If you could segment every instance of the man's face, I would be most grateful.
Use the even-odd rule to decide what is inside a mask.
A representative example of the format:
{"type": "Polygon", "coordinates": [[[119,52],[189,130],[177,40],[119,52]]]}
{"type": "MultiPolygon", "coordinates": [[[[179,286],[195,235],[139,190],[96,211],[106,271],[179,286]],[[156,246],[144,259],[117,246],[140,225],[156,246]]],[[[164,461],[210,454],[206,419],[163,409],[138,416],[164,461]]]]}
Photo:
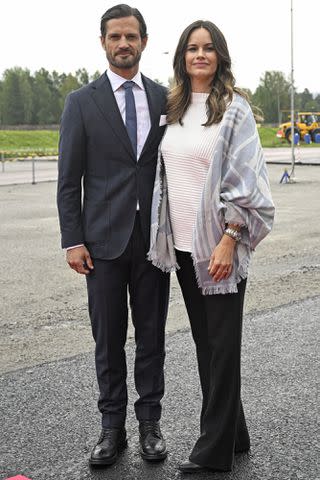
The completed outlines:
{"type": "Polygon", "coordinates": [[[133,16],[132,16],[108,20],[106,26],[106,33],[105,37],[101,37],[101,42],[110,65],[110,69],[121,75],[121,73],[125,73],[131,70],[138,70],[138,66],[141,56],[141,54],[145,47],[147,42],[147,37],[141,39],[138,20],[133,16]]]}

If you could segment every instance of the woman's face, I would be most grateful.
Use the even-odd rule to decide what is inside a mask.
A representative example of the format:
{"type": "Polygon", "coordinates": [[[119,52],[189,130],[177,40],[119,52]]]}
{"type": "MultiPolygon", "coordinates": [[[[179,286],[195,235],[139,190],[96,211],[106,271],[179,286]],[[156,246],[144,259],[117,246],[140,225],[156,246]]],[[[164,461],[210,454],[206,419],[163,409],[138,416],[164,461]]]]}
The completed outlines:
{"type": "Polygon", "coordinates": [[[204,28],[198,28],[192,32],[188,40],[185,58],[186,70],[190,78],[192,83],[195,82],[198,84],[203,82],[206,85],[210,85],[215,75],[218,65],[218,58],[213,45],[210,33],[204,28]]]}

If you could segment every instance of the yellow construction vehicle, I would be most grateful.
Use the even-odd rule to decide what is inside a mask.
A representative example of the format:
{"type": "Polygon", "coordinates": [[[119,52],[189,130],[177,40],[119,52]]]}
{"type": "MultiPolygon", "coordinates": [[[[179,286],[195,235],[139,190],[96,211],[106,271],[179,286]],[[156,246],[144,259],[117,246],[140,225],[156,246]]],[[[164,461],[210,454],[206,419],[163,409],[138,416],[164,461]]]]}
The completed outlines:
{"type": "MultiPolygon", "coordinates": [[[[294,130],[294,134],[299,134],[299,141],[304,139],[305,134],[309,134],[313,142],[319,141],[320,129],[320,112],[295,112],[294,130]]],[[[278,131],[276,135],[279,138],[285,139],[291,144],[291,115],[288,115],[289,121],[281,124],[278,131]]]]}

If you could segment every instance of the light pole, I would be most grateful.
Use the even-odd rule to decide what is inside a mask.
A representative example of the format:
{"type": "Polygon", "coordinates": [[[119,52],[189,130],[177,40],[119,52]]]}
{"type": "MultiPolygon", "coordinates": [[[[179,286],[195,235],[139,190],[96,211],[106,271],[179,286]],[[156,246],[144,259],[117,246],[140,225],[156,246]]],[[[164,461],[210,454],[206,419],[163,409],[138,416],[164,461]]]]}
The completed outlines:
{"type": "Polygon", "coordinates": [[[290,180],[294,182],[295,160],[295,154],[294,150],[295,146],[294,135],[294,122],[295,118],[294,111],[294,69],[293,46],[293,0],[291,0],[291,161],[292,167],[290,175],[290,180]]]}

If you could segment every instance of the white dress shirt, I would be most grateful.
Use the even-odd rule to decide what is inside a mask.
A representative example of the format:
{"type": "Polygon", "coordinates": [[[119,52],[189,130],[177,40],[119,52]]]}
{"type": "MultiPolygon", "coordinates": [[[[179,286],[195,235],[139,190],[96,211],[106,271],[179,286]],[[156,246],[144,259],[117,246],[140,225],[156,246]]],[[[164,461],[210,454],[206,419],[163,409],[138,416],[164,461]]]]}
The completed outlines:
{"type": "MultiPolygon", "coordinates": [[[[142,80],[140,71],[131,79],[135,84],[132,89],[135,101],[137,120],[137,159],[139,159],[144,145],[150,130],[151,125],[149,109],[146,93],[142,80]]],[[[109,70],[106,71],[120,112],[125,125],[125,89],[121,86],[128,80],[109,70]]]]}
{"type": "MultiPolygon", "coordinates": [[[[131,79],[135,84],[132,89],[135,101],[137,120],[137,160],[139,159],[150,130],[151,124],[149,109],[146,93],[142,80],[140,71],[131,79]]],[[[125,125],[125,117],[126,113],[125,108],[125,90],[121,85],[128,80],[108,69],[106,73],[109,80],[121,115],[125,125]]],[[[68,247],[66,251],[77,247],[83,246],[83,244],[68,247]]],[[[139,210],[139,204],[137,204],[137,210],[139,210]]]]}

